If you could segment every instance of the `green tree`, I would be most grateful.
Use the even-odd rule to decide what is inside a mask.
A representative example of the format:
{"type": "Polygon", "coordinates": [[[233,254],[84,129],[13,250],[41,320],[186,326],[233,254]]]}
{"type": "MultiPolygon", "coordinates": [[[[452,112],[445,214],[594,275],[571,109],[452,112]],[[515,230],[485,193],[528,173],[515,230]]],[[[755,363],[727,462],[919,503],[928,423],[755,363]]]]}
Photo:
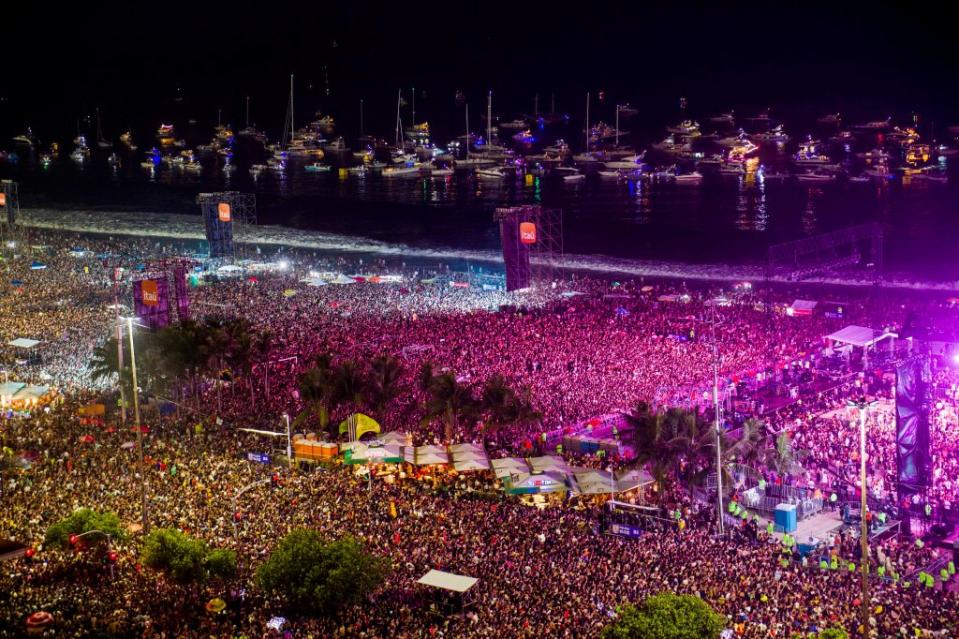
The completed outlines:
{"type": "Polygon", "coordinates": [[[376,412],[377,418],[382,419],[386,412],[386,407],[405,391],[402,381],[404,369],[401,361],[390,355],[382,355],[373,359],[370,366],[370,375],[368,381],[368,392],[371,406],[376,412]]]}
{"type": "Polygon", "coordinates": [[[445,372],[431,378],[427,387],[428,396],[424,407],[426,413],[422,421],[425,425],[435,419],[440,420],[444,427],[444,437],[447,442],[451,441],[457,426],[461,421],[470,419],[476,416],[479,410],[479,405],[470,387],[460,383],[452,373],[445,372]]]}
{"type": "Polygon", "coordinates": [[[110,536],[114,541],[122,540],[125,536],[120,519],[116,513],[110,512],[100,512],[87,508],[80,508],[65,518],[50,526],[46,532],[45,543],[49,546],[59,546],[65,549],[70,548],[70,538],[74,535],[84,535],[83,539],[86,544],[105,541],[105,536],[97,534],[95,530],[110,536]]]}
{"type": "Polygon", "coordinates": [[[335,404],[347,406],[350,413],[360,411],[365,404],[369,393],[369,383],[359,367],[353,360],[345,360],[333,369],[334,391],[333,399],[335,404]]]}
{"type": "Polygon", "coordinates": [[[640,606],[627,605],[620,609],[616,621],[604,628],[601,637],[605,639],[718,639],[724,627],[723,618],[701,599],[695,596],[665,593],[650,597],[640,606]]]}
{"type": "Polygon", "coordinates": [[[765,465],[774,470],[780,475],[801,473],[803,470],[801,461],[808,455],[808,451],[794,448],[789,432],[783,431],[773,440],[772,445],[767,444],[761,451],[760,459],[765,465]]]}
{"type": "Polygon", "coordinates": [[[318,415],[321,430],[328,431],[330,426],[330,413],[335,395],[336,385],[329,355],[320,355],[316,359],[313,367],[304,372],[300,377],[298,384],[301,398],[307,406],[295,419],[295,423],[299,424],[307,418],[314,412],[318,415]]]}
{"type": "Polygon", "coordinates": [[[145,539],[141,553],[141,559],[144,565],[166,574],[173,580],[180,583],[197,583],[212,577],[226,579],[236,576],[236,555],[232,550],[222,549],[211,550],[204,541],[194,538],[176,529],[160,528],[152,531],[145,539]]]}
{"type": "Polygon", "coordinates": [[[522,393],[518,393],[509,386],[503,375],[495,374],[483,385],[480,395],[477,410],[483,419],[483,429],[486,436],[494,435],[501,430],[504,426],[513,425],[521,426],[535,423],[541,420],[542,415],[532,407],[530,389],[524,389],[522,393]]]}
{"type": "Polygon", "coordinates": [[[357,602],[381,583],[389,569],[388,560],[369,554],[359,540],[349,536],[327,544],[316,531],[301,528],[294,530],[281,540],[265,562],[258,567],[255,576],[257,585],[266,592],[279,597],[291,607],[314,613],[332,613],[342,606],[357,602]]]}

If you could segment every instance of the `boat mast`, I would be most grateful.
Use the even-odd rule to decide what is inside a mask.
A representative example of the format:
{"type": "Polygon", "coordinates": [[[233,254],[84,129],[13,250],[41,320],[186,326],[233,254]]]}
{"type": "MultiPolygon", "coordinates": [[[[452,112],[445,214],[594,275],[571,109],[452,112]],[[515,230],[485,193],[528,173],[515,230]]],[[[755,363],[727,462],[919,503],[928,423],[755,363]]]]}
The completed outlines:
{"type": "Polygon", "coordinates": [[[402,98],[401,97],[402,89],[398,89],[397,109],[395,127],[395,146],[399,149],[401,145],[400,132],[400,110],[402,98]]]}
{"type": "Polygon", "coordinates": [[[590,93],[587,92],[586,97],[586,120],[585,135],[586,151],[588,154],[589,150],[590,129],[589,120],[590,93]]]}
{"type": "Polygon", "coordinates": [[[487,121],[487,149],[489,149],[492,142],[491,131],[492,127],[491,120],[492,122],[491,109],[492,91],[490,90],[488,94],[487,121]]]}
{"type": "Polygon", "coordinates": [[[295,127],[294,126],[294,77],[292,73],[290,76],[290,96],[289,101],[290,107],[289,111],[290,121],[290,143],[293,143],[295,127]]]}

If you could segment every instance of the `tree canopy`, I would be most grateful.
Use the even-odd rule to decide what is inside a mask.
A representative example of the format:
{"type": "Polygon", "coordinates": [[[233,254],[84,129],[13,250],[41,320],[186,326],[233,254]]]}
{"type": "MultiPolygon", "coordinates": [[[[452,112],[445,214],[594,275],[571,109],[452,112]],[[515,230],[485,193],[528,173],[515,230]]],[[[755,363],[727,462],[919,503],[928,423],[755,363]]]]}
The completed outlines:
{"type": "Polygon", "coordinates": [[[333,613],[341,606],[356,602],[379,585],[389,570],[388,560],[368,553],[361,542],[349,535],[333,542],[325,542],[318,532],[301,528],[292,531],[280,541],[269,557],[256,571],[256,581],[259,587],[268,593],[280,596],[288,605],[313,614],[333,613]]]}
{"type": "Polygon", "coordinates": [[[627,605],[620,609],[618,618],[603,630],[602,639],[718,639],[724,627],[723,618],[701,599],[695,596],[666,593],[649,597],[641,606],[627,605]]]}
{"type": "Polygon", "coordinates": [[[166,528],[153,530],[145,539],[141,555],[143,564],[153,569],[166,574],[173,580],[180,583],[192,583],[205,581],[209,578],[230,578],[236,574],[236,555],[232,550],[222,549],[210,550],[203,541],[193,538],[178,530],[166,528]]]}
{"type": "Polygon", "coordinates": [[[48,528],[45,539],[47,545],[69,548],[71,536],[85,535],[83,539],[87,544],[96,541],[101,541],[106,538],[95,533],[96,531],[109,535],[115,540],[123,539],[125,535],[118,515],[112,512],[100,512],[87,508],[81,508],[48,528]]]}

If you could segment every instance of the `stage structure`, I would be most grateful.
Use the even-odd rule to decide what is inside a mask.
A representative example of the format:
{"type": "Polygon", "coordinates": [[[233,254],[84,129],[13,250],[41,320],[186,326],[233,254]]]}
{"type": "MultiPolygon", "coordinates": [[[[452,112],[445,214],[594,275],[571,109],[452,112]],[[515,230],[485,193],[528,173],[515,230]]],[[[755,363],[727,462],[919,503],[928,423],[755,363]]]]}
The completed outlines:
{"type": "Polygon", "coordinates": [[[883,270],[883,230],[879,222],[852,227],[770,246],[767,253],[767,279],[783,279],[791,281],[800,281],[815,276],[821,276],[852,268],[864,268],[871,272],[876,282],[881,281],[883,270]]]}
{"type": "Polygon", "coordinates": [[[563,253],[563,233],[562,210],[546,208],[536,205],[529,206],[501,207],[494,210],[494,220],[499,223],[502,250],[506,275],[506,291],[520,290],[534,286],[547,286],[556,279],[563,253]]]}
{"type": "Polygon", "coordinates": [[[154,330],[169,325],[173,320],[172,308],[176,307],[176,318],[180,323],[191,318],[191,308],[187,280],[195,262],[182,258],[172,258],[153,261],[145,265],[142,270],[132,272],[131,284],[133,293],[135,314],[143,324],[154,330]],[[172,298],[171,297],[170,280],[171,274],[173,279],[172,298]]]}
{"type": "Polygon", "coordinates": [[[928,357],[917,356],[907,360],[898,366],[896,372],[896,441],[897,463],[897,491],[900,499],[924,492],[930,487],[929,414],[931,372],[928,357]]]}
{"type": "Polygon", "coordinates": [[[204,219],[206,238],[209,244],[210,257],[216,259],[231,259],[235,258],[234,235],[242,235],[242,228],[248,225],[255,225],[257,221],[255,195],[232,191],[228,192],[202,193],[197,195],[197,201],[204,219]]]}
{"type": "Polygon", "coordinates": [[[5,224],[9,227],[16,225],[19,212],[19,206],[18,187],[17,183],[11,180],[2,180],[0,183],[0,213],[5,224]]]}

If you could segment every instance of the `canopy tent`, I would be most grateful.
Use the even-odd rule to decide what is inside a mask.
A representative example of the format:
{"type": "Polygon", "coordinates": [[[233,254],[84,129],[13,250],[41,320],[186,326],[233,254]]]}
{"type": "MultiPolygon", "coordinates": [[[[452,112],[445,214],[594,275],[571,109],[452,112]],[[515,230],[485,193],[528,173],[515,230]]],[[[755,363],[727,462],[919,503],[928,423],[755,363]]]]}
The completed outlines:
{"type": "Polygon", "coordinates": [[[637,469],[633,469],[623,472],[617,476],[617,481],[621,488],[621,491],[627,491],[635,488],[648,486],[653,484],[655,480],[651,474],[645,470],[637,469]]]}
{"type": "Polygon", "coordinates": [[[467,459],[455,460],[454,458],[453,467],[457,472],[464,472],[489,470],[490,466],[488,461],[484,458],[465,458],[467,459]]]}
{"type": "Polygon", "coordinates": [[[449,451],[454,457],[466,453],[478,453],[485,456],[485,449],[480,445],[473,443],[461,443],[449,446],[449,451]]]}
{"type": "Polygon", "coordinates": [[[898,337],[897,333],[887,332],[880,333],[870,328],[855,325],[851,325],[824,337],[835,344],[850,345],[854,347],[865,348],[874,345],[880,341],[886,339],[898,337]]]}
{"type": "Polygon", "coordinates": [[[12,382],[8,381],[0,384],[0,398],[7,399],[11,398],[19,391],[27,385],[20,382],[12,382]]]}
{"type": "Polygon", "coordinates": [[[614,478],[612,473],[600,470],[589,470],[584,472],[576,473],[573,475],[574,483],[574,490],[582,494],[608,494],[619,491],[614,478]]]}
{"type": "Polygon", "coordinates": [[[428,465],[447,464],[450,462],[448,454],[442,447],[434,446],[424,446],[416,448],[415,465],[428,465]]]}
{"type": "Polygon", "coordinates": [[[478,578],[464,576],[432,569],[416,582],[419,584],[461,594],[468,591],[479,581],[478,578]]]}
{"type": "Polygon", "coordinates": [[[564,459],[557,456],[543,456],[539,457],[533,457],[528,460],[530,466],[534,473],[537,472],[554,471],[562,473],[568,473],[569,469],[564,459]]]}
{"type": "Polygon", "coordinates": [[[31,349],[38,345],[41,342],[38,340],[26,338],[16,338],[16,339],[9,341],[7,345],[13,346],[19,348],[27,349],[31,349]]]}
{"type": "Polygon", "coordinates": [[[409,434],[397,431],[391,431],[386,433],[381,434],[377,439],[385,444],[393,444],[401,446],[412,446],[412,440],[409,434]]]}
{"type": "Polygon", "coordinates": [[[336,276],[336,278],[329,280],[329,283],[332,284],[342,285],[355,284],[357,281],[341,273],[336,276]]]}
{"type": "Polygon", "coordinates": [[[359,440],[365,434],[371,432],[376,433],[380,433],[381,429],[380,424],[367,415],[359,413],[354,413],[344,420],[339,425],[339,434],[349,434],[352,440],[359,440]]]}
{"type": "Polygon", "coordinates": [[[567,474],[560,472],[551,471],[542,473],[519,475],[504,481],[507,494],[531,494],[555,492],[567,490],[566,480],[567,474]]]}
{"type": "Polygon", "coordinates": [[[404,460],[403,453],[400,446],[394,445],[385,445],[383,446],[365,446],[352,450],[347,451],[344,456],[344,461],[348,464],[371,463],[400,463],[404,460]]]}
{"type": "Polygon", "coordinates": [[[500,479],[507,478],[513,475],[529,474],[530,468],[525,459],[520,458],[502,458],[491,460],[491,465],[497,478],[500,479]]]}

